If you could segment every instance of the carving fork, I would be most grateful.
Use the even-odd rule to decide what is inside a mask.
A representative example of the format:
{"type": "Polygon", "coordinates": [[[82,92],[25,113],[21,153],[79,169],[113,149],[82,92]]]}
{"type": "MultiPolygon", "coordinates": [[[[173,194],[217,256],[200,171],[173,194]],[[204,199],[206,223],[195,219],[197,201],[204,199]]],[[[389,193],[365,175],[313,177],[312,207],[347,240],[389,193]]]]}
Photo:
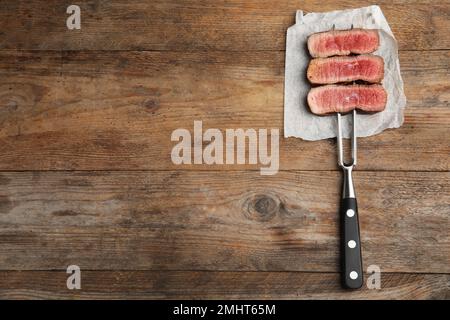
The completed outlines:
{"type": "Polygon", "coordinates": [[[360,233],[359,228],[357,202],[352,177],[352,171],[357,161],[357,142],[355,126],[356,120],[356,109],[354,109],[352,115],[352,125],[351,148],[352,160],[349,164],[344,162],[341,126],[341,113],[337,112],[338,132],[337,138],[338,154],[338,164],[343,170],[344,175],[343,179],[342,196],[340,208],[341,232],[341,253],[342,283],[345,288],[353,289],[357,289],[361,287],[363,283],[362,263],[360,233]]]}

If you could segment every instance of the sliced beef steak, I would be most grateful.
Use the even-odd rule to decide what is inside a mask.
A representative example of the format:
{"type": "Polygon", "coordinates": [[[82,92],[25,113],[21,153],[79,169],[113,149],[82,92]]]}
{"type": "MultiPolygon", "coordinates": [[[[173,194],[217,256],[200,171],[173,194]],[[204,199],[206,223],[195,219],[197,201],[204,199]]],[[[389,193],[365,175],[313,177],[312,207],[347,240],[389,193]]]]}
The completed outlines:
{"type": "Polygon", "coordinates": [[[308,94],[307,98],[310,109],[314,114],[321,115],[337,112],[345,113],[351,111],[356,108],[368,112],[378,112],[384,110],[387,100],[387,93],[381,85],[374,84],[376,85],[352,85],[348,86],[342,85],[328,85],[312,88],[308,94]]]}
{"type": "Polygon", "coordinates": [[[374,52],[379,46],[379,37],[378,30],[374,29],[352,29],[350,30],[335,30],[313,34],[308,39],[307,43],[309,51],[312,57],[327,57],[337,55],[362,54],[374,52]]]}
{"type": "Polygon", "coordinates": [[[384,76],[384,61],[381,57],[373,55],[362,55],[358,56],[322,58],[311,59],[307,72],[307,77],[310,82],[314,84],[331,84],[341,82],[349,82],[359,80],[366,81],[372,83],[377,83],[381,82],[384,76]]]}

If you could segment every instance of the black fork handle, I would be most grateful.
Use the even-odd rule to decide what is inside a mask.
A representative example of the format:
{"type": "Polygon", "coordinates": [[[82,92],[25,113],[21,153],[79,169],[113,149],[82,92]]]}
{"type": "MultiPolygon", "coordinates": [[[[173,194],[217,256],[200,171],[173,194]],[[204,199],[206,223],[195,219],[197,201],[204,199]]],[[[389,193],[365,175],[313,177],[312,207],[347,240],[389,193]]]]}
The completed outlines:
{"type": "Polygon", "coordinates": [[[352,289],[357,289],[363,286],[363,277],[360,236],[358,216],[357,202],[356,198],[342,198],[340,212],[341,220],[341,253],[342,275],[342,283],[345,288],[352,289]]]}

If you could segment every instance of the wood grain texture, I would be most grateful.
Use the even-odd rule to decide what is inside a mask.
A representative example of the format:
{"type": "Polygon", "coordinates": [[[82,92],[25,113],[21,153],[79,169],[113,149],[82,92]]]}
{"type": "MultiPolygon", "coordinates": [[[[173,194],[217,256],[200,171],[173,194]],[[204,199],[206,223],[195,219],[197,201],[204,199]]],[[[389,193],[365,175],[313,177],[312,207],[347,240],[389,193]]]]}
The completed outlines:
{"type": "MultiPolygon", "coordinates": [[[[276,1],[244,0],[221,1],[163,0],[155,1],[137,0],[131,2],[124,0],[106,1],[88,0],[78,1],[82,15],[82,30],[68,30],[66,26],[66,8],[73,3],[67,0],[51,0],[46,2],[17,0],[3,2],[0,8],[0,30],[8,30],[0,33],[0,49],[65,50],[154,50],[173,51],[214,50],[235,51],[284,50],[286,29],[293,24],[296,10],[300,9],[306,12],[318,12],[354,8],[370,5],[374,2],[357,0],[347,1],[300,1],[288,0],[276,1]]],[[[395,1],[381,0],[377,2],[381,7],[398,41],[401,50],[450,49],[450,21],[449,17],[450,7],[448,1],[395,1]]]]}
{"type": "MultiPolygon", "coordinates": [[[[172,131],[178,128],[188,128],[192,133],[194,120],[202,120],[204,128],[232,128],[280,128],[282,136],[283,113],[284,52],[255,52],[226,53],[218,51],[185,53],[173,52],[30,52],[2,51],[0,55],[0,170],[125,170],[129,169],[162,170],[173,169],[196,170],[229,170],[258,169],[260,165],[228,166],[193,165],[177,166],[171,163],[170,153],[175,143],[170,138],[172,131]]],[[[359,170],[393,170],[448,171],[450,167],[450,142],[449,72],[450,51],[420,52],[409,51],[400,53],[400,58],[408,104],[403,127],[373,137],[358,139],[359,170]]],[[[280,170],[337,170],[334,140],[311,142],[290,138],[280,140],[280,170]]]]}
{"type": "Polygon", "coordinates": [[[203,128],[283,128],[283,99],[285,35],[298,9],[308,12],[360,7],[373,4],[369,1],[223,0],[135,0],[81,0],[82,30],[69,31],[66,27],[66,7],[73,3],[68,0],[30,1],[5,0],[0,5],[0,298],[13,299],[109,299],[275,299],[450,299],[450,68],[450,1],[378,0],[398,41],[401,67],[408,103],[403,127],[358,141],[358,167],[354,177],[359,204],[364,266],[377,265],[382,269],[382,290],[343,291],[339,286],[338,245],[338,208],[341,174],[337,170],[335,141],[306,142],[299,139],[280,139],[280,172],[274,176],[260,176],[259,165],[206,166],[174,166],[170,158],[172,131],[179,128],[193,129],[193,120],[203,120],[203,128]],[[66,290],[66,266],[76,264],[82,268],[82,291],[66,290]]]}
{"type": "Polygon", "coordinates": [[[113,271],[81,271],[81,290],[67,290],[65,286],[68,275],[63,271],[1,271],[0,276],[0,299],[7,299],[193,299],[271,299],[275,297],[279,299],[450,299],[450,275],[428,274],[399,274],[381,273],[381,290],[368,290],[365,285],[362,290],[352,291],[345,291],[339,287],[339,274],[325,273],[279,272],[192,272],[113,271]]]}
{"type": "MultiPolygon", "coordinates": [[[[98,270],[126,270],[141,269],[152,270],[307,271],[338,272],[338,205],[340,194],[340,174],[336,172],[281,172],[275,176],[260,176],[258,172],[196,172],[164,171],[160,172],[27,172],[3,173],[1,177],[0,228],[0,269],[5,270],[46,270],[77,264],[83,269],[98,270]]],[[[355,182],[358,195],[364,266],[378,265],[386,272],[409,272],[450,273],[450,220],[450,173],[390,172],[355,172],[355,182]]]]}

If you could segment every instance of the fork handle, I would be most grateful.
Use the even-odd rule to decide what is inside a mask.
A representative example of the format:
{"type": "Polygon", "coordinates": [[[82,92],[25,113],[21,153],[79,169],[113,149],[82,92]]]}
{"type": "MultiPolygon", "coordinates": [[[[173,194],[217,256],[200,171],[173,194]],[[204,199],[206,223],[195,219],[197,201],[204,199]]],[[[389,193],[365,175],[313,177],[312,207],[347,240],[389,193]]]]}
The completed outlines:
{"type": "Polygon", "coordinates": [[[361,287],[363,283],[362,260],[361,253],[359,225],[358,216],[357,201],[355,197],[350,198],[342,198],[340,212],[341,220],[341,253],[342,277],[343,287],[351,289],[357,289],[361,287]]]}

